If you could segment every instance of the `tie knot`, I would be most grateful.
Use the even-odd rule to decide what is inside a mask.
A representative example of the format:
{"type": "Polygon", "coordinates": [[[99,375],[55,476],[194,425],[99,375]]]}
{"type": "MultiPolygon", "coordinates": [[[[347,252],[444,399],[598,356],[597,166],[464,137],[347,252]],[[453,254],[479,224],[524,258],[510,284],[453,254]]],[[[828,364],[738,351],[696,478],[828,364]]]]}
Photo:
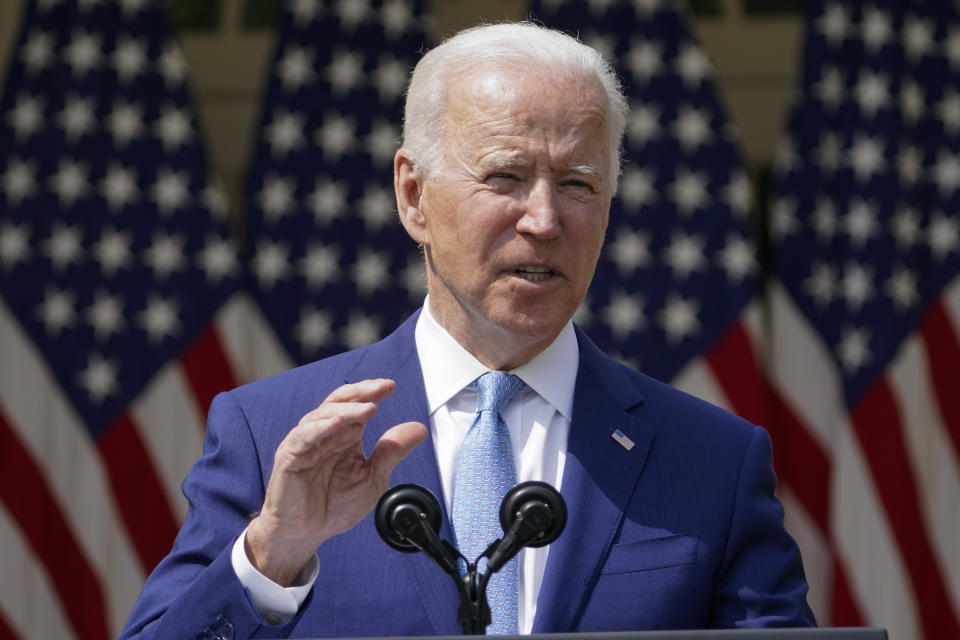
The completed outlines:
{"type": "Polygon", "coordinates": [[[500,371],[492,371],[480,376],[475,382],[480,394],[480,402],[478,411],[490,410],[499,414],[502,410],[518,392],[522,390],[526,385],[518,376],[500,371]]]}

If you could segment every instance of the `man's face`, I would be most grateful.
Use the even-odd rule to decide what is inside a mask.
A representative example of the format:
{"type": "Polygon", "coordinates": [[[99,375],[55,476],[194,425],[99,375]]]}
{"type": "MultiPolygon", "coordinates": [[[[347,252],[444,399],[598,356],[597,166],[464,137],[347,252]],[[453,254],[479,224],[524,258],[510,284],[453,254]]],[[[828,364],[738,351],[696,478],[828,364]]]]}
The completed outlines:
{"type": "MultiPolygon", "coordinates": [[[[601,87],[592,78],[575,76],[544,77],[543,73],[501,67],[458,75],[447,85],[447,116],[442,158],[435,175],[423,182],[419,205],[425,225],[420,240],[425,250],[432,311],[442,325],[475,354],[485,346],[474,342],[494,340],[506,352],[525,354],[524,361],[549,345],[577,309],[592,279],[606,228],[611,197],[607,115],[601,87]]],[[[485,364],[505,368],[522,364],[515,359],[485,364]]]]}

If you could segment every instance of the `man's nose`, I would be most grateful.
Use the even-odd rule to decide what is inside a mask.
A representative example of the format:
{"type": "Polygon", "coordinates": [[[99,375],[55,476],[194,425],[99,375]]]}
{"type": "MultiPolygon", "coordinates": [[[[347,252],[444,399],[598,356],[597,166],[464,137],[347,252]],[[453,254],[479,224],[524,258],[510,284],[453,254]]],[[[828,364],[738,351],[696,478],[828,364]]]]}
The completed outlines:
{"type": "Polygon", "coordinates": [[[559,209],[559,192],[557,186],[547,179],[538,179],[532,184],[525,203],[523,216],[518,220],[516,228],[518,232],[528,234],[542,238],[552,238],[558,236],[560,232],[559,209]]]}

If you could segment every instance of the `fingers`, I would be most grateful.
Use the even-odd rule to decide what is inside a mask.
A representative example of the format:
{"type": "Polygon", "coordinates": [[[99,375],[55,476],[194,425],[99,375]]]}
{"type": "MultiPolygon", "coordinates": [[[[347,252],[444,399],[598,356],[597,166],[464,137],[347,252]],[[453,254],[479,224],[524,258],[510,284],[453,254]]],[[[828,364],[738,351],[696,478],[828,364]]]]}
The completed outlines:
{"type": "Polygon", "coordinates": [[[394,426],[381,436],[370,455],[369,462],[373,474],[378,484],[385,487],[396,464],[408,455],[413,448],[423,442],[428,437],[428,430],[424,425],[418,422],[408,422],[394,426]]]}

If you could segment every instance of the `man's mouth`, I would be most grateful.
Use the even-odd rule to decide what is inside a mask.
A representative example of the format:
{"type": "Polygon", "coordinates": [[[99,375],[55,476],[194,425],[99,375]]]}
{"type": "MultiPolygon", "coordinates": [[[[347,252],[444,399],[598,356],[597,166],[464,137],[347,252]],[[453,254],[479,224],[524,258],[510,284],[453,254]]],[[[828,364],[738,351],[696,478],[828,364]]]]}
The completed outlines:
{"type": "Polygon", "coordinates": [[[524,279],[531,282],[540,282],[549,278],[553,275],[553,270],[543,267],[520,267],[513,271],[515,274],[524,279]]]}

